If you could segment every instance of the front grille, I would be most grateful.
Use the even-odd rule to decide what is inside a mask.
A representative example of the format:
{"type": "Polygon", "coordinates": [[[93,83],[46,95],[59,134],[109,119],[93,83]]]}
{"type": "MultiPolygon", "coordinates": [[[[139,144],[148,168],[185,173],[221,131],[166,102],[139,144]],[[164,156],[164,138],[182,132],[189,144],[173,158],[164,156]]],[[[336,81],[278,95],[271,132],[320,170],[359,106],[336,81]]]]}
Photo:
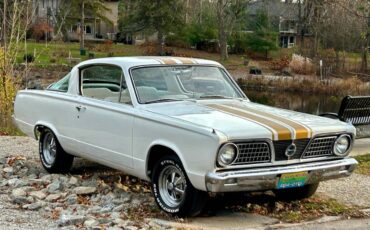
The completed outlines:
{"type": "Polygon", "coordinates": [[[311,143],[309,145],[302,157],[303,158],[311,158],[315,157],[328,156],[333,154],[333,146],[337,138],[337,136],[331,136],[327,137],[321,137],[313,139],[311,143]]]}
{"type": "Polygon", "coordinates": [[[293,156],[289,157],[285,155],[286,150],[293,142],[292,140],[286,140],[278,141],[274,141],[275,159],[276,161],[280,161],[294,159],[300,159],[302,155],[302,154],[310,140],[311,139],[297,139],[299,140],[294,140],[294,144],[296,145],[297,149],[296,148],[296,152],[293,156]]]}
{"type": "Polygon", "coordinates": [[[243,164],[248,163],[259,163],[270,162],[271,160],[271,153],[270,148],[268,143],[264,142],[252,142],[250,143],[241,143],[237,144],[238,150],[239,148],[239,153],[237,158],[233,165],[243,164]]]}

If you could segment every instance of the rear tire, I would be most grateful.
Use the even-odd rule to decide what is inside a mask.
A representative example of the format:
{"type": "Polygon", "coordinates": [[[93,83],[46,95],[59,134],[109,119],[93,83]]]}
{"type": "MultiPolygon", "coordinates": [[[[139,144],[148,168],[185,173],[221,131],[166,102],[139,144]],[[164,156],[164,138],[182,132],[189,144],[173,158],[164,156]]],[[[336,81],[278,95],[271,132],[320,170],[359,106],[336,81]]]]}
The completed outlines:
{"type": "Polygon", "coordinates": [[[162,157],[159,161],[156,162],[152,175],[152,191],[157,205],[164,211],[176,216],[195,216],[200,214],[206,203],[208,197],[206,192],[200,191],[194,188],[188,178],[180,160],[177,156],[170,155],[162,157]]]}
{"type": "Polygon", "coordinates": [[[276,197],[278,200],[289,201],[300,200],[311,197],[316,191],[319,185],[319,183],[314,183],[316,184],[309,184],[302,187],[297,188],[293,188],[283,189],[274,190],[274,193],[276,197]]]}
{"type": "Polygon", "coordinates": [[[64,151],[56,137],[54,133],[49,129],[45,128],[41,133],[39,140],[39,149],[40,159],[42,164],[46,171],[50,173],[67,173],[70,169],[73,163],[74,157],[64,151]]]}

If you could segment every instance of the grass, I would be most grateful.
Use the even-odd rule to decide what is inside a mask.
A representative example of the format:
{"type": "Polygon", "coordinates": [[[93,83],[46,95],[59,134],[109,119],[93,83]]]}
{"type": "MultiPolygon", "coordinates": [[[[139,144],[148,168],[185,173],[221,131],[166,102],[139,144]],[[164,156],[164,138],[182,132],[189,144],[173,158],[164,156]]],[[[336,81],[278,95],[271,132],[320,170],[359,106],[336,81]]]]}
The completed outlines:
{"type": "Polygon", "coordinates": [[[361,174],[368,175],[370,176],[370,152],[369,154],[357,156],[355,158],[359,163],[358,168],[357,166],[356,172],[361,174]]]}
{"type": "MultiPolygon", "coordinates": [[[[29,41],[27,44],[27,52],[24,48],[20,50],[16,61],[19,63],[23,62],[23,58],[24,54],[35,54],[35,63],[41,65],[48,65],[52,63],[52,59],[56,59],[56,64],[68,64],[67,58],[70,53],[73,58],[80,58],[84,60],[88,59],[88,53],[94,53],[96,59],[109,56],[111,52],[115,56],[140,56],[145,55],[145,48],[140,46],[120,44],[113,44],[109,45],[101,44],[87,44],[86,49],[87,53],[86,56],[80,56],[80,48],[79,43],[70,43],[52,42],[47,44],[45,43],[40,43],[29,41]]],[[[174,56],[182,56],[208,59],[213,60],[220,61],[219,53],[211,53],[202,51],[180,48],[171,48],[174,52],[174,56]]],[[[242,65],[244,60],[242,55],[230,55],[229,59],[222,64],[237,66],[242,65]]]]}
{"type": "MultiPolygon", "coordinates": [[[[27,42],[27,51],[25,51],[25,48],[21,49],[19,53],[17,58],[17,62],[19,63],[23,62],[23,57],[25,53],[31,54],[35,54],[35,63],[41,65],[48,65],[52,63],[52,59],[55,59],[55,63],[60,64],[68,64],[67,57],[68,59],[70,53],[73,58],[81,58],[82,61],[88,59],[88,53],[94,53],[95,58],[107,57],[109,53],[113,53],[114,56],[132,56],[143,55],[142,51],[139,46],[128,45],[120,44],[113,44],[105,51],[101,50],[97,51],[87,48],[87,56],[80,56],[80,48],[79,43],[70,43],[52,42],[47,44],[45,43],[40,43],[29,41],[31,42],[27,42]]],[[[103,44],[98,44],[95,46],[103,46],[103,44]]]]}

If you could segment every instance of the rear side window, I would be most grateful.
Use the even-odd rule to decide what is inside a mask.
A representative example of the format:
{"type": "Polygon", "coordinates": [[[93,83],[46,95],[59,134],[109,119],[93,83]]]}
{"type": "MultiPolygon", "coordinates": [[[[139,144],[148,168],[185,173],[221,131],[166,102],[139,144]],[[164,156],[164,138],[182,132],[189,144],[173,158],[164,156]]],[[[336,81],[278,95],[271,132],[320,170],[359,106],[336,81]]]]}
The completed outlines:
{"type": "Polygon", "coordinates": [[[58,82],[54,83],[47,88],[49,90],[51,90],[63,92],[67,92],[68,90],[70,77],[71,75],[69,72],[67,75],[60,80],[58,82]]]}
{"type": "Polygon", "coordinates": [[[85,68],[81,70],[81,92],[83,96],[96,99],[112,102],[125,103],[130,104],[131,101],[124,77],[121,68],[117,66],[107,65],[93,65],[85,68]]]}

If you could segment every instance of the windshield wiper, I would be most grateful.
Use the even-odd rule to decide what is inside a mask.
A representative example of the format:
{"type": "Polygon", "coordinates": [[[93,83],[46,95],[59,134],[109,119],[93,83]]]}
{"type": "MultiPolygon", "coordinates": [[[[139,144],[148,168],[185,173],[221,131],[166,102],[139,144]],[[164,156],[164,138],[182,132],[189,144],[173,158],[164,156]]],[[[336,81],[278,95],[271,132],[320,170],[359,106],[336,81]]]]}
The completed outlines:
{"type": "Polygon", "coordinates": [[[200,99],[233,99],[235,98],[229,97],[228,97],[220,95],[203,95],[198,98],[200,99]]]}
{"type": "Polygon", "coordinates": [[[179,101],[183,101],[179,99],[164,98],[162,99],[160,99],[152,100],[144,102],[144,104],[158,103],[163,102],[179,101]]]}

